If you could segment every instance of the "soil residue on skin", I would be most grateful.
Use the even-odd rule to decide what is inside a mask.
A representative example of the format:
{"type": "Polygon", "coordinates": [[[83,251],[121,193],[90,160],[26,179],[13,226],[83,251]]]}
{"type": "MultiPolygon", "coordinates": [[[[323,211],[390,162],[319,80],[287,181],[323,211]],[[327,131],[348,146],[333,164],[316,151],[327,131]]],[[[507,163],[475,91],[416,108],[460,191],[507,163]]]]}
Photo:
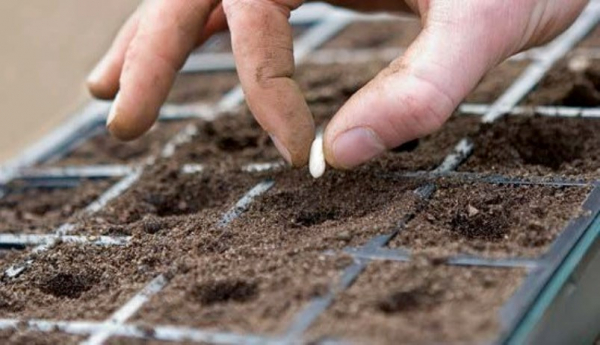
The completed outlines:
{"type": "Polygon", "coordinates": [[[112,136],[102,128],[101,133],[93,136],[74,148],[72,151],[65,156],[55,161],[49,161],[44,165],[58,166],[98,165],[113,164],[132,164],[139,163],[144,159],[148,158],[153,155],[158,155],[168,141],[177,133],[187,125],[190,121],[162,121],[153,126],[151,130],[135,141],[129,142],[122,142],[112,136]]]}
{"type": "Polygon", "coordinates": [[[371,264],[352,287],[338,296],[333,305],[315,324],[309,332],[311,339],[335,339],[361,343],[392,344],[420,344],[443,343],[447,344],[482,343],[493,341],[500,325],[499,312],[502,305],[509,299],[521,282],[526,273],[521,270],[451,267],[433,265],[425,261],[407,264],[387,262],[371,264]]]}
{"type": "Polygon", "coordinates": [[[167,103],[178,104],[201,103],[207,103],[211,104],[218,101],[228,92],[238,85],[239,81],[236,72],[210,72],[208,73],[180,74],[177,78],[173,87],[167,99],[167,103]]]}
{"type": "Polygon", "coordinates": [[[442,257],[459,254],[471,254],[488,257],[535,257],[546,251],[548,247],[556,237],[566,226],[569,220],[581,214],[581,206],[589,191],[587,188],[572,187],[567,188],[544,186],[504,186],[488,184],[472,184],[456,181],[442,181],[430,202],[400,233],[392,242],[392,247],[403,247],[415,252],[425,252],[434,257],[442,257]]]}
{"type": "Polygon", "coordinates": [[[413,20],[391,21],[381,22],[359,22],[351,24],[343,30],[334,38],[325,44],[322,49],[361,49],[404,48],[409,46],[419,34],[422,28],[420,21],[416,18],[413,20]]]}
{"type": "Polygon", "coordinates": [[[57,332],[35,332],[16,329],[7,329],[5,330],[0,330],[0,343],[7,345],[54,345],[58,344],[65,345],[74,345],[80,343],[84,338],[81,336],[70,335],[57,332]]]}
{"type": "Polygon", "coordinates": [[[600,66],[591,59],[588,68],[581,71],[575,71],[569,67],[569,62],[565,61],[559,62],[544,78],[533,92],[529,95],[525,101],[526,105],[555,105],[577,107],[597,107],[600,102],[600,66]]]}
{"type": "Polygon", "coordinates": [[[243,172],[213,171],[209,170],[195,174],[187,174],[181,171],[180,165],[173,162],[158,163],[143,174],[139,181],[121,196],[111,202],[102,210],[93,216],[83,219],[83,223],[78,231],[98,233],[105,235],[128,235],[137,233],[152,234],[167,232],[171,229],[183,225],[200,227],[204,228],[217,221],[219,216],[232,206],[247,192],[261,180],[243,172]]]}
{"type": "Polygon", "coordinates": [[[298,253],[292,250],[282,250],[275,246],[266,246],[249,255],[233,247],[215,256],[190,256],[186,262],[179,267],[179,272],[164,291],[153,297],[134,319],[145,323],[172,324],[182,325],[217,331],[226,331],[244,334],[281,334],[289,325],[293,317],[314,297],[323,295],[337,279],[339,271],[349,263],[333,257],[325,257],[318,253],[298,253]]]}
{"type": "MultiPolygon", "coordinates": [[[[232,53],[232,44],[230,32],[227,31],[214,34],[213,36],[200,47],[195,52],[202,53],[232,53]]],[[[300,25],[292,25],[292,29],[294,38],[297,38],[306,32],[306,30],[310,28],[310,24],[307,25],[304,24],[300,25]]]]}
{"type": "Polygon", "coordinates": [[[115,182],[111,180],[81,181],[80,186],[73,188],[45,188],[41,187],[27,188],[25,183],[17,181],[8,186],[9,193],[0,200],[0,233],[52,233],[61,225],[68,222],[83,209],[94,201],[115,182]]]}
{"type": "Polygon", "coordinates": [[[475,148],[474,153],[459,170],[487,173],[498,173],[508,175],[535,175],[542,176],[549,175],[587,177],[596,177],[600,168],[600,138],[597,134],[600,130],[600,121],[593,119],[569,118],[556,118],[540,116],[509,116],[499,120],[493,124],[484,126],[478,135],[473,137],[475,148]]]}

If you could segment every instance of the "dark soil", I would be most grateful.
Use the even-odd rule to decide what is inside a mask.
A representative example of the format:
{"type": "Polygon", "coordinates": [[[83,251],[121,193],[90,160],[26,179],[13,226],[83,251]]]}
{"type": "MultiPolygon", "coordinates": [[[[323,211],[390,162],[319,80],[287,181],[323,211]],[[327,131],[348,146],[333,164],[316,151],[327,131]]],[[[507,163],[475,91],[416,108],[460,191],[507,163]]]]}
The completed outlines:
{"type": "Polygon", "coordinates": [[[542,186],[500,186],[488,184],[472,184],[446,181],[441,182],[433,198],[421,213],[413,219],[392,243],[392,247],[405,247],[417,252],[426,252],[435,257],[456,254],[474,254],[489,257],[525,257],[537,256],[545,252],[554,239],[566,226],[569,220],[574,218],[582,212],[580,207],[587,195],[589,189],[580,187],[565,188],[542,186]]]}
{"type": "Polygon", "coordinates": [[[320,318],[309,333],[313,339],[340,339],[357,343],[380,344],[478,344],[493,341],[500,327],[499,312],[501,307],[511,296],[523,280],[525,272],[518,270],[450,267],[433,265],[423,262],[407,264],[385,262],[387,263],[373,263],[349,290],[340,294],[334,303],[333,307],[320,318]]]}
{"type": "Polygon", "coordinates": [[[336,281],[339,271],[348,262],[321,256],[317,253],[300,254],[292,251],[284,252],[275,247],[264,246],[250,255],[234,248],[215,256],[191,257],[180,268],[180,274],[175,277],[164,291],[152,298],[135,319],[144,323],[159,324],[172,324],[196,327],[209,330],[233,332],[237,333],[280,334],[288,327],[293,316],[297,314],[308,301],[327,292],[329,285],[336,281]]]}
{"type": "Polygon", "coordinates": [[[374,165],[354,172],[328,172],[323,178],[316,180],[311,178],[303,171],[286,171],[275,175],[276,186],[254,203],[245,215],[232,223],[228,230],[227,243],[232,247],[252,253],[261,248],[272,247],[297,251],[317,251],[354,245],[361,245],[377,234],[387,234],[394,230],[401,219],[415,207],[416,197],[412,192],[417,186],[417,182],[399,179],[393,180],[380,175],[382,171],[374,165]]]}
{"type": "Polygon", "coordinates": [[[483,78],[475,89],[464,101],[468,103],[481,103],[490,104],[497,100],[514,82],[531,61],[510,61],[510,60],[501,64],[493,69],[485,76],[483,78]]]}
{"type": "Polygon", "coordinates": [[[85,245],[61,244],[50,250],[37,255],[31,267],[16,278],[4,277],[0,289],[2,303],[0,307],[0,318],[40,318],[60,320],[88,319],[103,320],[120,307],[160,272],[167,270],[168,266],[181,252],[169,247],[166,241],[161,241],[160,237],[140,236],[133,239],[131,244],[125,247],[104,247],[85,245]]]}
{"type": "Polygon", "coordinates": [[[484,126],[481,132],[474,137],[475,150],[472,156],[459,170],[516,175],[542,175],[581,176],[596,178],[600,172],[600,138],[598,134],[600,130],[600,121],[593,119],[571,118],[557,118],[538,116],[510,116],[502,119],[491,125],[484,126]]]}
{"type": "Polygon", "coordinates": [[[323,49],[363,49],[386,48],[399,48],[408,47],[420,33],[422,26],[418,19],[412,20],[393,21],[377,22],[359,22],[351,24],[333,39],[323,45],[323,49]]]}
{"type": "Polygon", "coordinates": [[[282,159],[265,131],[261,128],[248,111],[243,110],[236,114],[226,114],[211,122],[199,121],[195,124],[199,131],[192,141],[181,146],[175,153],[175,160],[185,163],[204,164],[226,168],[238,167],[251,163],[272,162],[282,159]]]}
{"type": "Polygon", "coordinates": [[[596,26],[596,27],[578,46],[578,47],[583,48],[587,48],[600,47],[600,26],[596,26]]]}
{"type": "Polygon", "coordinates": [[[80,186],[73,188],[24,188],[26,184],[19,182],[14,182],[8,187],[13,191],[0,200],[0,233],[52,233],[61,225],[71,220],[81,210],[90,204],[109,188],[114,181],[106,180],[96,180],[92,181],[83,181],[80,186]]]}
{"type": "Polygon", "coordinates": [[[4,249],[0,249],[0,268],[8,266],[8,265],[16,260],[23,255],[24,251],[19,249],[6,249],[2,248],[4,249]]]}
{"type": "Polygon", "coordinates": [[[229,91],[239,84],[239,80],[235,71],[230,72],[199,73],[189,74],[179,74],[166,103],[178,104],[201,103],[207,103],[211,104],[218,101],[229,91]]]}
{"type": "MultiPolygon", "coordinates": [[[[266,133],[252,117],[247,109],[235,114],[226,114],[212,122],[198,121],[196,125],[198,129],[198,133],[191,142],[181,146],[175,153],[175,160],[186,163],[207,164],[224,168],[238,167],[255,162],[270,162],[280,160],[280,156],[266,133]]],[[[353,94],[363,86],[383,67],[382,62],[353,66],[353,73],[348,73],[350,67],[341,65],[327,66],[312,66],[300,68],[296,76],[315,118],[317,125],[325,124],[353,94]]],[[[457,117],[451,119],[439,132],[420,140],[416,148],[389,155],[388,159],[384,160],[386,165],[392,164],[395,169],[428,170],[438,165],[460,139],[469,133],[476,130],[479,117],[457,117]]]]}
{"type": "Polygon", "coordinates": [[[592,60],[589,68],[581,72],[577,72],[570,70],[566,61],[559,62],[547,75],[525,101],[526,105],[558,105],[578,107],[597,107],[600,103],[600,66],[597,62],[592,60]]]}
{"type": "Polygon", "coordinates": [[[182,173],[178,165],[171,163],[159,163],[153,168],[146,171],[137,183],[121,196],[110,203],[102,210],[93,216],[83,220],[80,232],[109,235],[152,234],[163,234],[181,226],[201,229],[208,227],[218,220],[218,217],[231,207],[247,192],[261,180],[246,174],[235,172],[224,172],[208,171],[198,174],[188,174],[182,173]]]}
{"type": "Polygon", "coordinates": [[[139,163],[143,160],[152,156],[157,156],[169,140],[189,123],[189,121],[164,121],[156,124],[150,131],[140,138],[131,142],[123,142],[113,137],[104,129],[98,134],[85,141],[64,157],[56,161],[51,161],[46,163],[47,165],[58,166],[94,165],[115,164],[126,164],[139,163]]]}
{"type": "Polygon", "coordinates": [[[11,329],[9,330],[0,330],[0,343],[7,345],[54,345],[59,344],[64,345],[73,344],[77,344],[83,340],[84,338],[80,336],[71,335],[55,332],[33,332],[22,330],[17,330],[11,329]]]}
{"type": "Polygon", "coordinates": [[[345,65],[338,64],[328,65],[305,65],[299,66],[294,78],[298,83],[306,99],[315,119],[317,125],[322,124],[332,118],[335,114],[350,97],[364,86],[372,79],[386,66],[386,62],[371,62],[373,63],[345,65]]]}

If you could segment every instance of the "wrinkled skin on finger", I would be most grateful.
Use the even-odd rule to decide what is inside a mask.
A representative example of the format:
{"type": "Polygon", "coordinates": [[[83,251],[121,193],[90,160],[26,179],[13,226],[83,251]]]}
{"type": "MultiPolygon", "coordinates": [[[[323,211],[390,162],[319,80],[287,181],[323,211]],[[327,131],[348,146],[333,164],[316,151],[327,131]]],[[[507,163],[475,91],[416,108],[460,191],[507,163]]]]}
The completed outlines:
{"type": "MultiPolygon", "coordinates": [[[[512,0],[492,1],[470,0],[410,0],[405,2],[388,0],[329,0],[332,4],[363,11],[411,12],[421,16],[423,31],[407,51],[348,101],[333,118],[325,131],[324,148],[328,163],[337,168],[354,168],[389,149],[437,130],[487,71],[511,55],[533,46],[545,43],[567,28],[586,5],[587,0],[512,0]]],[[[152,126],[179,70],[192,50],[216,32],[229,28],[232,35],[233,50],[239,74],[249,107],[262,127],[269,133],[284,158],[294,166],[306,165],[315,131],[311,113],[297,85],[291,78],[294,72],[292,31],[288,21],[291,12],[303,4],[303,0],[147,0],[126,23],[111,48],[90,76],[88,84],[93,95],[104,99],[116,98],[108,118],[108,128],[116,137],[126,140],[137,138],[152,126]]]]}

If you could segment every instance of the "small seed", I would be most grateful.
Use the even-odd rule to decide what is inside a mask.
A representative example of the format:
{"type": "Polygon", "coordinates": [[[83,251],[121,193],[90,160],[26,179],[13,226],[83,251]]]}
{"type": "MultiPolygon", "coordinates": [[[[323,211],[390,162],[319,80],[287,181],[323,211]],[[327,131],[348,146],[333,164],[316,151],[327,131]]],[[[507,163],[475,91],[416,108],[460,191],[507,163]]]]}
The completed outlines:
{"type": "Polygon", "coordinates": [[[470,217],[473,217],[479,214],[479,210],[471,205],[468,205],[467,209],[469,218],[470,217]]]}
{"type": "Polygon", "coordinates": [[[309,168],[311,175],[315,178],[319,178],[324,174],[326,167],[326,163],[324,155],[323,146],[323,130],[318,130],[315,139],[312,144],[311,148],[310,157],[309,168]]]}

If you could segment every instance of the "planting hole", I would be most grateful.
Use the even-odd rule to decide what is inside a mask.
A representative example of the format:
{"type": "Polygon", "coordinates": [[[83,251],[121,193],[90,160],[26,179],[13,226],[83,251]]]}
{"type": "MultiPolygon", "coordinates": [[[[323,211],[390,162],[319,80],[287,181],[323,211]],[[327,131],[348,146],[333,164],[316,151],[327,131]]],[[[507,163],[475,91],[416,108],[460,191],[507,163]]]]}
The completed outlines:
{"type": "Polygon", "coordinates": [[[502,240],[508,231],[509,221],[509,214],[505,209],[500,199],[494,196],[490,199],[474,205],[469,204],[456,210],[454,216],[450,222],[451,229],[455,234],[468,239],[482,239],[490,241],[495,241],[502,240]]]}
{"type": "MultiPolygon", "coordinates": [[[[580,158],[584,147],[584,141],[565,134],[565,130],[557,126],[522,126],[512,139],[512,145],[515,147],[524,163],[530,165],[541,165],[549,168],[553,170],[559,170],[564,163],[569,163],[580,158]]],[[[581,133],[583,140],[586,136],[586,133],[581,133]]]]}
{"type": "Polygon", "coordinates": [[[235,279],[231,280],[227,279],[228,280],[220,280],[212,281],[193,287],[192,294],[199,302],[206,306],[231,302],[242,303],[247,302],[255,298],[258,294],[258,284],[235,279]]]}
{"type": "Polygon", "coordinates": [[[319,225],[328,221],[333,221],[341,219],[344,216],[340,210],[332,208],[314,208],[316,209],[301,210],[292,220],[292,225],[300,227],[310,227],[314,226],[319,225]]]}
{"type": "Polygon", "coordinates": [[[440,302],[441,296],[442,295],[425,286],[421,286],[405,291],[395,292],[377,302],[377,308],[384,313],[389,314],[408,312],[434,306],[440,302]]]}
{"type": "Polygon", "coordinates": [[[82,274],[58,273],[40,283],[39,288],[42,292],[58,297],[64,297],[72,299],[78,298],[85,292],[90,290],[95,285],[95,280],[91,276],[82,274]]]}

